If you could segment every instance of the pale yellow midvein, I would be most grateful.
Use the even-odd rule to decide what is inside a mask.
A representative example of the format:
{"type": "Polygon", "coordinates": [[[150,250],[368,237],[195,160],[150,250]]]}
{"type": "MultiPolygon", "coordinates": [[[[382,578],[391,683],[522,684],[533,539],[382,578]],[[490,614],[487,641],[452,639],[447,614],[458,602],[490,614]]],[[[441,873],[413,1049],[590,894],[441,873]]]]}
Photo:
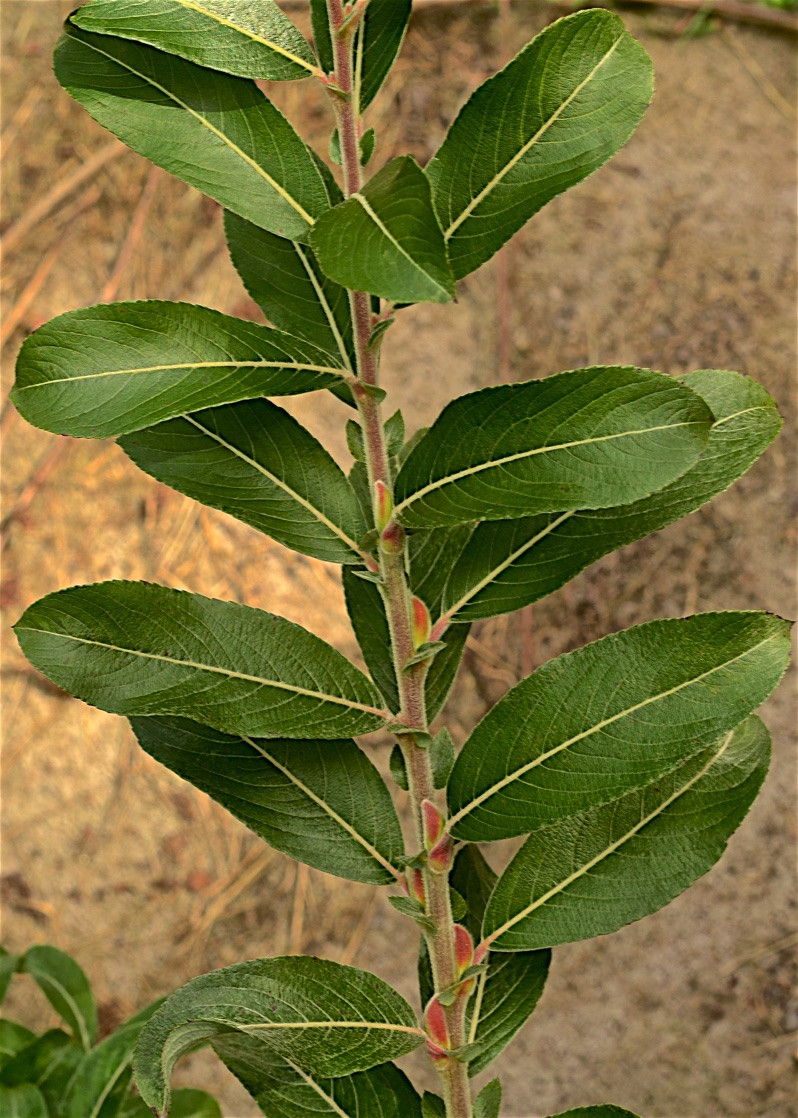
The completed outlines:
{"type": "Polygon", "coordinates": [[[195,110],[178,98],[174,93],[151,78],[123,62],[118,58],[100,49],[97,45],[81,39],[79,42],[107,58],[113,63],[123,68],[161,92],[190,114],[256,171],[311,227],[316,222],[293,197],[250,156],[231,140],[228,136],[195,110]]]}
{"type": "Polygon", "coordinates": [[[613,715],[543,753],[497,782],[471,801],[462,809],[450,818],[447,824],[447,829],[451,829],[456,823],[499,791],[561,751],[585,739],[618,721],[654,703],[678,693],[682,690],[708,678],[717,672],[723,670],[753,654],[774,640],[779,639],[779,634],[773,634],[756,645],[700,674],[667,690],[648,697],[640,702],[613,715]]]}
{"type": "Polygon", "coordinates": [[[496,186],[503,178],[529,151],[560,116],[568,106],[594,77],[599,70],[608,60],[623,40],[621,35],[584,79],[575,88],[551,116],[508,162],[472,200],[446,230],[444,237],[448,240],[456,230],[467,218],[480,203],[496,186]]]}
{"type": "Polygon", "coordinates": [[[72,1008],[81,1036],[81,1041],[85,1049],[89,1049],[91,1043],[84,1016],[70,992],[56,979],[50,974],[34,970],[28,971],[35,974],[36,980],[55,988],[63,999],[72,1008]]]}
{"type": "Polygon", "coordinates": [[[283,481],[269,471],[260,463],[229,443],[215,432],[204,426],[188,413],[181,417],[213,439],[230,452],[254,468],[275,485],[291,497],[300,505],[308,511],[357,554],[359,554],[357,543],[348,537],[345,532],[326,516],[308,500],[292,489],[283,481]]]}
{"type": "Polygon", "coordinates": [[[21,631],[41,634],[50,637],[63,639],[143,658],[194,669],[288,691],[297,694],[377,715],[388,721],[388,717],[385,711],[350,700],[275,680],[266,679],[227,669],[188,660],[181,660],[166,656],[118,646],[105,642],[79,637],[69,634],[31,628],[25,628],[21,631]]]}
{"type": "Polygon", "coordinates": [[[248,737],[242,738],[255,749],[310,799],[325,811],[330,817],[335,822],[353,838],[379,863],[397,880],[401,877],[399,871],[372,845],[350,824],[342,817],[324,800],[315,793],[292,772],[277,761],[264,747],[254,740],[248,737]]]}
{"type": "Polygon", "coordinates": [[[426,1039],[426,1033],[421,1029],[416,1027],[392,1024],[387,1022],[341,1021],[319,1021],[279,1022],[259,1024],[236,1025],[236,1029],[246,1033],[279,1029],[339,1028],[358,1028],[407,1033],[426,1039]]]}
{"type": "Polygon", "coordinates": [[[481,472],[534,456],[617,439],[647,434],[684,427],[701,426],[700,422],[692,421],[680,421],[680,422],[655,426],[644,429],[629,430],[616,433],[563,443],[538,447],[500,458],[490,460],[445,476],[430,483],[412,494],[397,505],[394,511],[395,515],[426,495],[454,482],[481,472]]]}
{"type": "MultiPolygon", "coordinates": [[[[488,974],[487,967],[478,977],[474,1004],[469,1032],[468,1043],[473,1044],[475,1040],[479,1025],[482,1003],[488,974]]],[[[484,961],[487,965],[487,955],[484,961]]]]}
{"type": "Polygon", "coordinates": [[[307,1073],[300,1067],[286,1057],[283,1057],[290,1066],[323,1100],[340,1118],[351,1118],[351,1110],[349,1115],[342,1109],[338,1105],[332,1095],[323,1090],[319,1084],[307,1073]]]}
{"type": "Polygon", "coordinates": [[[449,295],[445,288],[426,271],[412,257],[395,238],[381,220],[362,194],[355,192],[350,197],[360,203],[365,212],[375,224],[382,233],[408,261],[416,271],[420,272],[424,277],[432,282],[437,289],[449,295]]]}
{"type": "Polygon", "coordinates": [[[254,41],[264,45],[275,52],[282,55],[287,59],[304,68],[312,75],[319,75],[320,71],[317,67],[289,51],[272,40],[266,39],[244,27],[215,13],[208,10],[200,4],[190,0],[172,0],[176,3],[193,10],[223,25],[231,28],[254,41]]]}
{"type": "Polygon", "coordinates": [[[757,405],[742,410],[717,420],[713,424],[713,428],[723,424],[744,415],[757,411],[763,411],[767,410],[765,405],[757,405]]]}
{"type": "Polygon", "coordinates": [[[695,775],[621,837],[607,847],[596,856],[514,916],[489,935],[488,942],[494,942],[517,923],[522,920],[581,877],[618,849],[655,818],[660,815],[674,802],[704,776],[711,767],[725,752],[732,740],[735,731],[730,731],[722,742],[719,749],[695,775]]]}
{"type": "Polygon", "coordinates": [[[34,384],[24,385],[18,388],[18,392],[64,383],[122,375],[175,371],[185,369],[224,368],[244,369],[255,368],[271,368],[290,369],[336,375],[343,379],[342,371],[336,368],[293,361],[215,361],[211,362],[189,362],[112,370],[104,370],[99,372],[39,381],[34,384]]]}
{"type": "Polygon", "coordinates": [[[295,250],[312,284],[327,319],[342,358],[349,373],[353,372],[352,365],[333,313],[328,301],[315,273],[301,247],[298,243],[294,243],[295,250]]]}

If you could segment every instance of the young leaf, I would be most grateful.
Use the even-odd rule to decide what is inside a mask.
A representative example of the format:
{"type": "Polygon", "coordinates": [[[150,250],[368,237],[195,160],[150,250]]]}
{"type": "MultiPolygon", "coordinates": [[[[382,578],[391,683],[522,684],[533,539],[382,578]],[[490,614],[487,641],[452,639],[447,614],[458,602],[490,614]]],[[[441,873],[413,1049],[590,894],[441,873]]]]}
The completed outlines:
{"type": "Polygon", "coordinates": [[[96,438],[126,434],[191,411],[266,395],[296,395],[343,382],[343,373],[327,354],[292,336],[201,307],[178,303],[152,301],[101,305],[64,313],[46,324],[24,341],[17,362],[17,379],[10,399],[31,424],[56,433],[96,438]]]}
{"type": "Polygon", "coordinates": [[[706,446],[712,421],[710,409],[694,391],[664,375],[630,367],[591,367],[523,383],[494,386],[465,395],[450,403],[404,462],[396,482],[396,515],[408,529],[460,524],[477,519],[509,519],[542,512],[582,508],[600,508],[633,501],[665,486],[692,466],[706,446]]]}
{"type": "Polygon", "coordinates": [[[606,10],[576,13],[547,27],[507,67],[479,87],[460,112],[437,154],[427,167],[435,208],[445,233],[451,266],[458,280],[484,263],[547,202],[597,169],[625,144],[638,124],[653,94],[653,64],[642,46],[626,32],[620,19],[606,10]]]}
{"type": "Polygon", "coordinates": [[[454,837],[483,842],[518,835],[613,800],[631,789],[638,789],[704,749],[754,711],[778,684],[789,658],[789,623],[763,612],[704,613],[687,619],[658,620],[614,634],[549,662],[510,691],[477,726],[459,754],[449,785],[450,827],[454,837]]]}
{"type": "Polygon", "coordinates": [[[168,1108],[171,1071],[180,1055],[234,1031],[254,1039],[279,1056],[283,1056],[313,1076],[335,1078],[366,1070],[405,1054],[422,1043],[424,1036],[408,1003],[387,984],[370,973],[314,957],[291,957],[248,961],[196,978],[167,999],[142,1032],[134,1061],[135,1080],[144,1100],[159,1112],[168,1108]]]}
{"type": "Polygon", "coordinates": [[[402,832],[391,797],[379,773],[361,750],[350,740],[324,742],[232,737],[182,718],[134,718],[131,724],[142,748],[161,763],[208,794],[270,845],[316,868],[339,876],[376,885],[395,881],[400,872],[397,866],[404,851],[402,832]]]}
{"type": "Polygon", "coordinates": [[[648,785],[600,807],[565,819],[532,833],[499,880],[487,908],[483,931],[497,951],[511,951],[550,946],[609,933],[662,907],[710,869],[723,853],[729,838],[747,812],[766,774],[769,756],[769,736],[763,724],[753,716],[704,751],[677,765],[648,785]]]}
{"type": "MultiPolygon", "coordinates": [[[[0,1084],[9,1087],[19,1087],[25,1084],[33,1084],[44,1098],[49,1110],[60,1115],[60,1107],[68,1085],[85,1052],[79,1043],[61,1029],[50,1029],[21,1049],[5,1064],[0,1072],[0,1084]]],[[[0,1111],[5,1117],[5,1111],[0,1111]]]]}
{"type": "Polygon", "coordinates": [[[370,0],[356,32],[354,47],[354,70],[353,75],[354,99],[361,113],[371,104],[385,80],[401,48],[411,11],[412,0],[370,0]]]}
{"type": "Polygon", "coordinates": [[[27,1084],[11,1087],[0,1084],[0,1112],[7,1118],[49,1118],[47,1105],[44,1097],[37,1087],[31,1084],[27,1084]]]}
{"type": "MultiPolygon", "coordinates": [[[[204,1091],[184,1088],[172,1092],[170,1101],[169,1118],[224,1118],[216,1100],[204,1091]]],[[[139,1097],[130,1097],[124,1102],[118,1118],[152,1118],[153,1110],[139,1097]]]]}
{"type": "Polygon", "coordinates": [[[142,470],[169,486],[205,504],[223,510],[295,550],[329,562],[363,563],[357,544],[368,529],[356,496],[344,473],[318,441],[289,414],[268,401],[261,399],[213,408],[186,415],[123,437],[119,445],[142,470]]]}
{"type": "Polygon", "coordinates": [[[36,1035],[31,1030],[16,1022],[5,1018],[0,1018],[0,1071],[16,1053],[36,1039],[36,1035]]]}
{"type": "Polygon", "coordinates": [[[695,465],[668,487],[632,504],[596,511],[575,511],[508,521],[482,522],[475,527],[451,571],[443,597],[443,611],[455,621],[472,621],[519,609],[553,592],[591,563],[606,554],[691,513],[732,484],[752,465],[780,430],[781,420],[770,396],[759,384],[735,372],[704,370],[686,376],[682,380],[705,400],[715,416],[707,449],[695,465]]]}
{"type": "Polygon", "coordinates": [[[139,41],[210,68],[238,76],[279,81],[307,78],[319,72],[308,43],[273,0],[260,0],[254,6],[250,0],[93,0],[70,16],[72,22],[84,30],[139,41]]]}
{"type": "Polygon", "coordinates": [[[327,4],[327,0],[310,0],[310,8],[312,31],[317,55],[325,72],[330,73],[334,70],[335,64],[327,4]]]}
{"type": "Polygon", "coordinates": [[[623,1108],[607,1104],[574,1108],[551,1117],[554,1118],[640,1118],[636,1114],[623,1108]]]}
{"type": "Polygon", "coordinates": [[[502,1094],[501,1081],[497,1078],[487,1083],[482,1089],[474,1102],[474,1118],[499,1118],[502,1094]]]}
{"type": "Polygon", "coordinates": [[[435,736],[430,747],[430,760],[432,767],[434,784],[435,788],[445,788],[448,781],[455,761],[455,749],[451,735],[447,728],[443,727],[435,736]]]}
{"type": "Polygon", "coordinates": [[[56,685],[109,712],[127,715],[184,715],[228,733],[263,736],[338,738],[378,729],[385,721],[376,689],[364,675],[324,641],[283,618],[235,603],[215,600],[151,584],[119,581],[72,588],[48,596],[29,607],[14,629],[27,658],[56,685]]]}
{"type": "Polygon", "coordinates": [[[271,104],[252,81],[214,71],[137,42],[83,31],[68,20],[54,56],[56,78],[99,124],[104,126],[133,150],[235,212],[279,236],[302,239],[329,203],[322,173],[311,152],[282,114],[271,104]]]}
{"type": "Polygon", "coordinates": [[[0,946],[0,1004],[4,999],[13,976],[16,972],[21,956],[17,954],[10,953],[4,948],[0,946]]]}
{"type": "Polygon", "coordinates": [[[412,303],[421,301],[448,302],[454,297],[454,284],[449,272],[443,238],[431,204],[429,184],[415,160],[409,155],[390,160],[359,192],[321,216],[312,228],[311,243],[323,273],[334,281],[348,287],[367,291],[395,302],[412,303]],[[352,252],[353,243],[358,245],[358,252],[352,252]]]}
{"type": "Polygon", "coordinates": [[[39,945],[31,948],[26,952],[18,967],[19,972],[31,976],[82,1047],[87,1050],[95,1041],[97,1036],[97,1011],[89,983],[84,972],[73,958],[53,946],[39,945]]]}
{"type": "Polygon", "coordinates": [[[406,1075],[392,1064],[386,1063],[369,1070],[333,1079],[319,1077],[305,1071],[285,1056],[279,1055],[252,1037],[234,1033],[213,1041],[214,1050],[233,1074],[238,1078],[268,1118],[296,1118],[300,1115],[341,1118],[421,1118],[420,1099],[406,1075]]]}

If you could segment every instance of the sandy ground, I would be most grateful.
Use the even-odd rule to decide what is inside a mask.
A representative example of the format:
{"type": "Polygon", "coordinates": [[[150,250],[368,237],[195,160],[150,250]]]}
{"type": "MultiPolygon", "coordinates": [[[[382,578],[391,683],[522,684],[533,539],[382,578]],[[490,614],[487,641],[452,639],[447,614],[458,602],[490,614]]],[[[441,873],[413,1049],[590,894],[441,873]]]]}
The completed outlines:
{"type": "MultiPolygon", "coordinates": [[[[762,607],[794,617],[795,486],[794,482],[795,182],[792,43],[784,36],[725,27],[702,39],[679,38],[683,23],[660,13],[626,19],[654,56],[659,80],[655,104],[633,141],[606,169],[543,211],[502,257],[465,282],[455,308],[419,307],[404,313],[385,345],[385,380],[411,429],[432,419],[451,396],[503,378],[523,379],[591,363],[635,363],[677,373],[699,367],[737,368],[758,378],[776,398],[789,424],[774,448],[735,488],[700,513],[601,562],[524,616],[477,627],[446,716],[458,739],[518,677],[553,655],[639,621],[709,609],[762,607]]],[[[6,627],[4,634],[3,939],[11,950],[47,940],[75,953],[95,984],[106,1026],[193,975],[246,958],[300,950],[374,969],[412,996],[413,935],[375,890],[304,869],[260,845],[220,809],[139,753],[124,722],[59,695],[28,669],[6,627]]],[[[504,1116],[531,1118],[589,1102],[613,1101],[653,1118],[792,1117],[798,1004],[791,982],[795,936],[794,686],[788,681],[763,711],[774,736],[774,765],[762,795],[719,866],[663,911],[614,935],[558,949],[538,1012],[491,1072],[505,1079],[504,1116]]],[[[225,256],[218,208],[130,153],[107,152],[103,164],[25,231],[32,208],[110,140],[60,89],[49,72],[49,54],[67,5],[50,0],[3,0],[4,229],[13,239],[2,276],[4,389],[10,385],[14,355],[24,334],[61,311],[109,298],[177,298],[256,316],[225,256]]],[[[69,441],[31,430],[8,408],[5,413],[3,604],[8,624],[34,599],[60,586],[112,577],[144,578],[265,607],[299,622],[356,656],[334,569],[285,551],[224,515],[200,508],[138,474],[113,443],[69,441]]],[[[493,9],[420,13],[376,117],[382,159],[406,148],[428,159],[465,93],[544,24],[543,8],[522,2],[499,21],[493,9]]],[[[247,1118],[256,1111],[229,1076],[203,1055],[183,1063],[179,1080],[217,1090],[227,1118],[247,1118]]],[[[322,147],[327,110],[303,85],[278,89],[276,98],[322,147]]],[[[297,400],[294,410],[342,457],[342,410],[326,398],[297,400]]],[[[7,1014],[42,1024],[46,1013],[24,989],[13,992],[7,1014]]],[[[408,1063],[431,1086],[421,1059],[408,1063]]]]}

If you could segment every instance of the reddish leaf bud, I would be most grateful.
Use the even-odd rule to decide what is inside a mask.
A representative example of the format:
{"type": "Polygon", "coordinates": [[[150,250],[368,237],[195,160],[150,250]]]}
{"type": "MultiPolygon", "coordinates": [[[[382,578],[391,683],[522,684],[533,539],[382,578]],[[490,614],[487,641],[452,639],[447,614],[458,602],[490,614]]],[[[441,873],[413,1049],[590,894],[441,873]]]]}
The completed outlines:
{"type": "Polygon", "coordinates": [[[402,550],[404,542],[404,529],[395,522],[391,522],[385,527],[380,536],[379,546],[383,552],[390,553],[395,553],[402,550]]]}
{"type": "Polygon", "coordinates": [[[375,505],[376,525],[378,532],[383,532],[389,524],[393,511],[394,504],[391,492],[382,480],[375,481],[375,505]]]}
{"type": "Polygon", "coordinates": [[[431,630],[431,619],[429,611],[425,603],[415,596],[412,599],[412,616],[413,644],[415,649],[428,642],[431,630]]]}
{"type": "Polygon", "coordinates": [[[421,804],[421,809],[425,847],[429,852],[439,841],[443,833],[444,825],[443,817],[436,805],[426,798],[421,804]]]}
{"type": "Polygon", "coordinates": [[[449,1064],[450,1058],[449,1054],[431,1041],[427,1040],[425,1043],[427,1052],[436,1069],[442,1070],[449,1064]]]}
{"type": "Polygon", "coordinates": [[[424,883],[422,872],[418,869],[411,870],[411,891],[416,900],[424,907],[426,902],[424,883]]]}
{"type": "Polygon", "coordinates": [[[437,996],[433,996],[428,1003],[424,1012],[424,1023],[427,1034],[431,1041],[443,1049],[448,1049],[451,1045],[445,1011],[437,996]]]}
{"type": "Polygon", "coordinates": [[[431,871],[437,873],[447,873],[451,868],[453,860],[453,839],[446,833],[435,846],[428,852],[428,866],[431,871]]]}
{"type": "Polygon", "coordinates": [[[454,927],[454,937],[455,955],[458,972],[458,976],[462,975],[472,964],[474,955],[474,949],[473,940],[470,933],[464,926],[457,924],[454,927]]]}
{"type": "Polygon", "coordinates": [[[484,941],[476,947],[472,961],[473,965],[480,965],[484,960],[487,955],[489,948],[487,941],[484,941]]]}

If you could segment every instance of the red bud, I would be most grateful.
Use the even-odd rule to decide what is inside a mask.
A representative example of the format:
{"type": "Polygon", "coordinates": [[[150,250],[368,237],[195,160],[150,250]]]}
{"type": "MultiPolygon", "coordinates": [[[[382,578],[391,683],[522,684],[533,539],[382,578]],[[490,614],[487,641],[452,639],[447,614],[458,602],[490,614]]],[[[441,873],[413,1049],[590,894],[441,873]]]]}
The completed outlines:
{"type": "Polygon", "coordinates": [[[427,1052],[437,1070],[442,1070],[449,1064],[450,1060],[449,1054],[431,1041],[427,1040],[425,1043],[427,1052]]]}
{"type": "Polygon", "coordinates": [[[435,846],[428,852],[428,866],[431,871],[437,873],[446,873],[451,869],[453,858],[453,839],[446,833],[435,846]]]}
{"type": "Polygon", "coordinates": [[[426,901],[424,884],[422,872],[418,869],[413,869],[411,875],[411,888],[413,896],[418,900],[421,905],[425,907],[426,901]]]}
{"type": "Polygon", "coordinates": [[[426,798],[421,804],[421,809],[425,847],[429,851],[438,843],[443,833],[444,825],[443,817],[436,805],[426,798]]]}
{"type": "Polygon", "coordinates": [[[474,949],[473,940],[470,933],[464,926],[457,924],[454,927],[454,937],[455,955],[458,972],[458,977],[464,973],[472,964],[474,953],[474,949]]]}
{"type": "Polygon", "coordinates": [[[382,533],[389,523],[393,512],[393,500],[391,492],[382,480],[376,480],[375,486],[376,526],[378,531],[382,533]]]}
{"type": "Polygon", "coordinates": [[[443,1049],[448,1049],[450,1045],[449,1031],[444,1008],[435,995],[428,1003],[424,1013],[424,1020],[426,1031],[430,1040],[443,1049]]]}
{"type": "Polygon", "coordinates": [[[429,611],[425,603],[415,596],[412,599],[412,616],[413,644],[415,649],[417,649],[429,640],[431,629],[431,619],[429,611]]]}
{"type": "Polygon", "coordinates": [[[402,549],[404,542],[404,529],[395,522],[391,522],[383,530],[380,537],[380,548],[387,553],[396,553],[402,549]]]}

